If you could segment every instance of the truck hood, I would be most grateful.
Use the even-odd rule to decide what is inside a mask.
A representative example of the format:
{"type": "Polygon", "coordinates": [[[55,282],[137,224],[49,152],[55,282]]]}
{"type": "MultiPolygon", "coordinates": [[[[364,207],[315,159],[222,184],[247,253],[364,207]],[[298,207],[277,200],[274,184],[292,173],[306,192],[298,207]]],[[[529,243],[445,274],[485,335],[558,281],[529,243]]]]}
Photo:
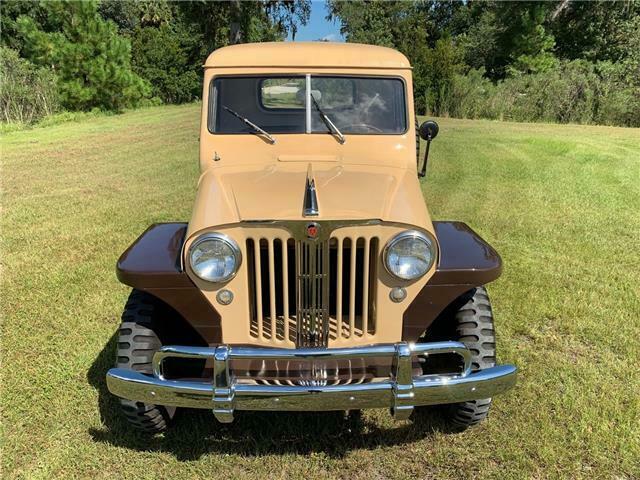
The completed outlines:
{"type": "Polygon", "coordinates": [[[308,220],[377,219],[416,225],[431,225],[415,170],[397,168],[348,165],[327,165],[317,164],[277,164],[253,169],[226,167],[208,169],[200,178],[195,206],[189,228],[190,234],[209,227],[246,221],[267,220],[308,220]],[[313,217],[303,217],[303,209],[308,179],[314,182],[317,197],[318,215],[313,217]]]}

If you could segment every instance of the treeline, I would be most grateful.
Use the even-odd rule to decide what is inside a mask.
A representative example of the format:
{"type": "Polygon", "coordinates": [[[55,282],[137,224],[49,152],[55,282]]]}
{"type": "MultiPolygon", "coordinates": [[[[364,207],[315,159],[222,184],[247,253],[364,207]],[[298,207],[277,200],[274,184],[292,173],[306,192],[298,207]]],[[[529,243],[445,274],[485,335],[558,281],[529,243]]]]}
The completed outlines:
{"type": "MultiPolygon", "coordinates": [[[[408,55],[414,67],[416,111],[439,116],[640,126],[640,1],[586,2],[559,0],[545,2],[437,1],[327,1],[326,5],[328,17],[338,22],[342,33],[348,41],[390,46],[408,55]]],[[[189,102],[200,98],[202,62],[212,50],[231,43],[282,40],[310,18],[310,0],[265,0],[214,2],[197,0],[174,2],[164,0],[40,1],[3,0],[0,9],[0,71],[2,78],[0,97],[0,121],[32,123],[59,111],[116,111],[148,104],[189,102]]]]}
{"type": "Polygon", "coordinates": [[[202,63],[210,52],[229,43],[283,40],[289,32],[295,33],[297,26],[308,21],[310,10],[310,0],[273,0],[217,2],[195,1],[170,2],[163,0],[41,1],[3,0],[0,12],[2,89],[0,93],[0,120],[7,122],[32,123],[61,110],[76,111],[116,111],[151,104],[189,102],[200,98],[201,88],[202,63]]]}
{"type": "Polygon", "coordinates": [[[465,118],[482,118],[524,121],[570,122],[630,126],[640,126],[640,2],[627,1],[583,2],[565,0],[542,2],[502,2],[370,1],[345,2],[329,0],[328,4],[329,16],[340,23],[342,33],[348,41],[375,44],[397,48],[410,59],[414,68],[414,89],[417,109],[420,113],[465,118]]]}

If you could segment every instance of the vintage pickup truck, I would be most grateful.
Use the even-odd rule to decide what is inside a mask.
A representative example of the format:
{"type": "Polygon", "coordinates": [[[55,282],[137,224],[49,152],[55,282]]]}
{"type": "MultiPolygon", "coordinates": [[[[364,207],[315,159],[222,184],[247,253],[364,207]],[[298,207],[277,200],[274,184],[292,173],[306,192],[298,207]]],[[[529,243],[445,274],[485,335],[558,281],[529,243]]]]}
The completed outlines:
{"type": "Polygon", "coordinates": [[[418,134],[429,142],[437,133],[437,124],[428,121],[416,130],[411,67],[405,56],[391,49],[364,45],[320,43],[245,44],[221,48],[210,55],[205,64],[200,139],[200,175],[191,221],[151,225],[122,255],[117,264],[118,280],[133,288],[119,326],[116,367],[107,372],[108,389],[119,398],[123,413],[133,426],[152,433],[165,429],[178,407],[211,409],[220,422],[232,422],[235,411],[357,411],[367,408],[388,408],[397,419],[406,419],[428,405],[448,405],[440,409],[453,426],[463,429],[486,418],[492,396],[514,386],[517,369],[512,365],[497,365],[493,316],[485,285],[501,275],[501,259],[494,249],[463,222],[431,221],[421,190],[416,157],[418,134]]]}

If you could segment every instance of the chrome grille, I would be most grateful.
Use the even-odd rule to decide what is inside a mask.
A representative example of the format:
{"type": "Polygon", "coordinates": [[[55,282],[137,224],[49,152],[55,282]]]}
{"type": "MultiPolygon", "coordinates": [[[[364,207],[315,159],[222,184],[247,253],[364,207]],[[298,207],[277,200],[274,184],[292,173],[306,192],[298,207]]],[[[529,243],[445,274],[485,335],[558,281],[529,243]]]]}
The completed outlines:
{"type": "Polygon", "coordinates": [[[247,262],[249,275],[250,321],[250,335],[279,345],[295,338],[296,329],[296,285],[292,278],[295,274],[295,253],[293,240],[285,238],[256,239],[247,239],[247,262]]]}
{"type": "Polygon", "coordinates": [[[297,330],[296,345],[302,347],[318,347],[327,346],[329,326],[329,241],[297,241],[296,248],[297,303],[297,330]]]}
{"type": "Polygon", "coordinates": [[[341,235],[339,228],[323,239],[317,241],[296,237],[284,228],[279,234],[248,236],[246,245],[250,304],[250,335],[263,344],[282,345],[294,345],[300,347],[325,347],[334,342],[376,335],[376,304],[377,266],[379,255],[379,239],[375,237],[341,235]]]}
{"type": "Polygon", "coordinates": [[[335,251],[335,271],[332,275],[332,284],[331,291],[336,304],[330,307],[331,326],[330,338],[349,338],[375,334],[376,328],[376,282],[377,278],[378,238],[354,237],[334,237],[332,243],[331,252],[335,251]]]}

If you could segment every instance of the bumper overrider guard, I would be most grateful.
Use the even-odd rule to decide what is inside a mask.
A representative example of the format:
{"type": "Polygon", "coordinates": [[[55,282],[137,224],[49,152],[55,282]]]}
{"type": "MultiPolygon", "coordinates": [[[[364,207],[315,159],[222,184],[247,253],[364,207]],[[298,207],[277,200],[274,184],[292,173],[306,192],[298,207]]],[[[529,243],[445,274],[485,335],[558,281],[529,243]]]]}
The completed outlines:
{"type": "Polygon", "coordinates": [[[212,409],[216,418],[224,424],[233,421],[234,410],[293,411],[314,411],[347,410],[370,408],[389,408],[396,419],[407,419],[415,406],[453,403],[491,397],[512,387],[516,381],[516,366],[502,365],[471,373],[471,353],[463,343],[448,341],[415,344],[403,342],[352,348],[312,348],[290,349],[240,347],[223,345],[209,348],[181,346],[166,346],[156,353],[153,360],[153,376],[126,369],[114,368],[107,372],[107,384],[110,392],[122,398],[149,403],[169,406],[212,409]],[[288,360],[305,361],[342,360],[391,357],[392,361],[391,376],[379,381],[368,383],[333,385],[270,385],[237,383],[230,368],[231,360],[288,360]],[[213,361],[213,382],[164,379],[163,360],[172,357],[213,361]],[[461,373],[442,375],[412,375],[412,357],[419,356],[425,357],[437,354],[458,354],[465,363],[461,373]]]}

